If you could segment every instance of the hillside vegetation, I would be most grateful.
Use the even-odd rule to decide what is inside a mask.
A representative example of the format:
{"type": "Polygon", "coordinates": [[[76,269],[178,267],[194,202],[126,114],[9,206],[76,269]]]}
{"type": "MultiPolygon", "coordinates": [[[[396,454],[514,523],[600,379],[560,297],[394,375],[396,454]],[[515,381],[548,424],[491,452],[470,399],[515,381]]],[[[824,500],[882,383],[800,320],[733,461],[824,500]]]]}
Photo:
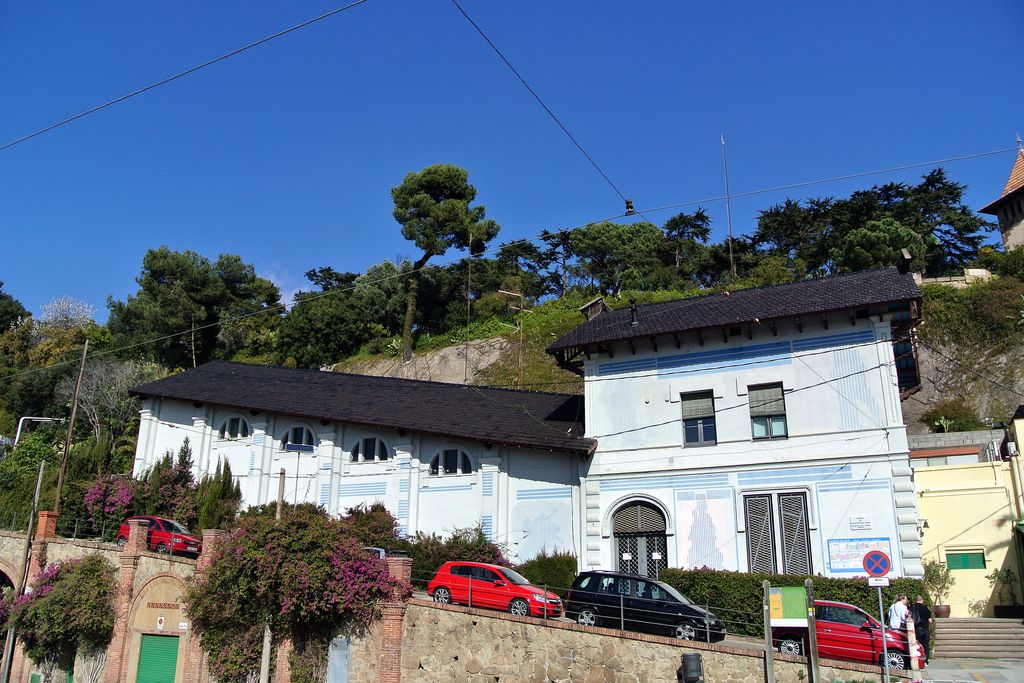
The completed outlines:
{"type": "MultiPolygon", "coordinates": [[[[921,370],[921,390],[903,402],[904,417],[911,433],[942,430],[934,422],[939,417],[959,418],[951,429],[982,428],[986,417],[996,422],[1007,420],[1022,401],[1020,390],[1024,377],[1024,281],[1008,275],[961,289],[935,284],[922,286],[924,323],[919,329],[918,358],[921,370]]],[[[467,338],[471,345],[471,382],[476,384],[572,393],[582,393],[582,379],[558,367],[545,349],[551,342],[584,321],[578,309],[589,297],[577,294],[551,301],[519,314],[496,316],[430,339],[412,361],[430,367],[429,358],[447,354],[456,359],[450,373],[402,374],[403,363],[395,353],[357,355],[336,365],[334,370],[458,382],[464,381],[463,352],[467,338]],[[514,323],[522,321],[522,347],[514,323]],[[489,348],[492,353],[472,353],[477,348],[489,348]]],[[[632,298],[641,304],[679,299],[705,293],[699,290],[662,290],[651,292],[629,291],[604,299],[612,309],[627,306],[632,298]]]]}

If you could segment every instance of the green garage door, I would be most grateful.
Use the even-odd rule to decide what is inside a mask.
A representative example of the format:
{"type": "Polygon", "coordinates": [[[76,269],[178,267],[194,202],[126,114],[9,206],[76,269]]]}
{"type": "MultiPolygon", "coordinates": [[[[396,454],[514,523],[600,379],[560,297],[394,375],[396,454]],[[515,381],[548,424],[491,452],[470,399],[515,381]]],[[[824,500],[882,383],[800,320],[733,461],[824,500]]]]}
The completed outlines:
{"type": "Polygon", "coordinates": [[[142,639],[138,666],[137,683],[174,683],[179,642],[179,638],[174,636],[142,635],[142,639]]]}

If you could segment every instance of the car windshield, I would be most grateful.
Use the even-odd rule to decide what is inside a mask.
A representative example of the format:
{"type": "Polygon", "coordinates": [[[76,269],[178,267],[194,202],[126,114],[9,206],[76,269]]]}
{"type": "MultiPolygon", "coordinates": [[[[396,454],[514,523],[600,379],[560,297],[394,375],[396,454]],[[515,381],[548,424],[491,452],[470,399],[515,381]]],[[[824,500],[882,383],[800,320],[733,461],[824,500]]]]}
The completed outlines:
{"type": "Polygon", "coordinates": [[[506,568],[501,568],[500,571],[512,584],[523,585],[531,585],[530,581],[513,570],[506,568]]]}
{"type": "Polygon", "coordinates": [[[172,520],[163,519],[162,521],[165,528],[174,533],[189,535],[193,535],[191,531],[178,523],[172,520]]]}
{"type": "Polygon", "coordinates": [[[693,604],[689,600],[678,591],[669,585],[659,582],[657,585],[669,595],[682,603],[688,605],[693,604]]]}

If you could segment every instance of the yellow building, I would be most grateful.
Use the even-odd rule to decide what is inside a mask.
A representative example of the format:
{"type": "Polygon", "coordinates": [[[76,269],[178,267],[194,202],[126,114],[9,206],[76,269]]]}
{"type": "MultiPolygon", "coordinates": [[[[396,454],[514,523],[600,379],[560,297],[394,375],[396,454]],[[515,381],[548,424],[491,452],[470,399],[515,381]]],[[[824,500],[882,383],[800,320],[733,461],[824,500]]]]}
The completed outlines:
{"type": "Polygon", "coordinates": [[[1000,568],[1013,571],[1013,592],[1018,601],[1022,600],[1021,581],[1023,576],[1020,532],[1017,527],[1024,514],[1019,457],[1010,460],[914,468],[914,475],[921,529],[921,547],[923,560],[936,560],[949,567],[955,581],[945,602],[951,605],[951,617],[993,616],[996,604],[1011,604],[1008,591],[1000,592],[987,577],[1000,568]]]}

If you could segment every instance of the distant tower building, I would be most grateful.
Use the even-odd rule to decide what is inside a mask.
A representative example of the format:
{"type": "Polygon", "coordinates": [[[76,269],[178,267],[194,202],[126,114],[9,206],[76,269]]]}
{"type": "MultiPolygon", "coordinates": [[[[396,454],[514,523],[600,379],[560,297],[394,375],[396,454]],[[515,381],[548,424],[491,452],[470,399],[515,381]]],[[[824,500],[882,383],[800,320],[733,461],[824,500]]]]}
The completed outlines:
{"type": "Polygon", "coordinates": [[[1007,251],[1024,244],[1024,149],[1019,146],[1014,165],[1007,182],[1000,197],[981,209],[979,212],[996,216],[1002,236],[1004,247],[1007,251]]]}

